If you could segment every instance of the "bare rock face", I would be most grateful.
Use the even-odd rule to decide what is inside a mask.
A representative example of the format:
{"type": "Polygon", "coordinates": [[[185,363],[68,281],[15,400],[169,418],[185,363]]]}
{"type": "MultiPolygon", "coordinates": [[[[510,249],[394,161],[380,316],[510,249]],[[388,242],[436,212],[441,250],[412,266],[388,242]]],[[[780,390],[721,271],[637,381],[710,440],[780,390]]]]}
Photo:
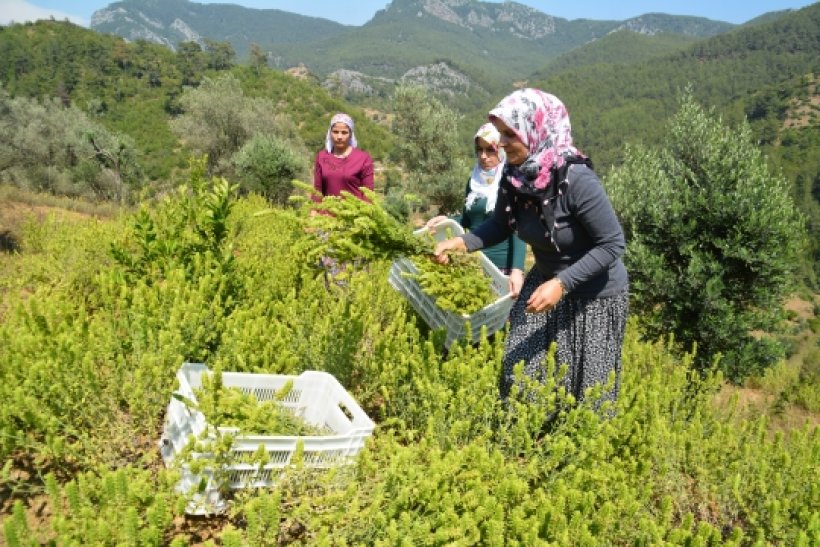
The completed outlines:
{"type": "Polygon", "coordinates": [[[205,39],[180,17],[176,17],[168,24],[137,9],[127,9],[120,6],[113,8],[106,8],[93,12],[90,23],[91,28],[102,30],[120,35],[128,41],[144,40],[164,45],[174,51],[178,43],[184,41],[193,41],[203,45],[205,39]]]}
{"type": "Polygon", "coordinates": [[[469,77],[462,73],[454,69],[444,62],[440,62],[435,64],[417,67],[410,70],[401,77],[400,81],[405,84],[409,83],[423,86],[436,94],[442,94],[452,96],[468,94],[475,85],[469,77]]]}
{"type": "Polygon", "coordinates": [[[488,30],[495,33],[507,32],[521,38],[536,40],[553,33],[555,29],[555,23],[554,18],[530,7],[510,1],[499,3],[482,2],[473,0],[421,0],[417,16],[425,14],[449,23],[475,31],[488,30]]]}

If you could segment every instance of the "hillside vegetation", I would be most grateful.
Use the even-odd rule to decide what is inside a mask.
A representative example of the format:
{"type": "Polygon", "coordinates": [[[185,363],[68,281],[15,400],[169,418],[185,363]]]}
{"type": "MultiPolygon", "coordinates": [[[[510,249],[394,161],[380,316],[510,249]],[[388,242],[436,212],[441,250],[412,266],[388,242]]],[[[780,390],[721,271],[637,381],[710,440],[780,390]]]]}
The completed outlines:
{"type": "Polygon", "coordinates": [[[635,323],[630,326],[624,351],[624,381],[614,417],[604,421],[590,408],[575,405],[550,382],[530,388],[503,406],[496,395],[503,337],[473,345],[456,343],[444,357],[442,333],[429,333],[387,282],[387,263],[375,262],[349,279],[346,288],[326,287],[313,265],[292,254],[306,236],[292,210],[273,209],[261,198],[234,200],[227,185],[203,180],[199,166],[186,189],[139,213],[102,221],[75,221],[56,217],[25,229],[18,254],[7,257],[2,296],[0,391],[5,402],[0,415],[2,518],[6,543],[197,544],[208,540],[221,544],[394,544],[402,541],[481,544],[585,544],[602,542],[688,544],[695,542],[743,545],[757,542],[812,546],[820,533],[813,476],[817,474],[818,429],[808,425],[771,437],[765,418],[744,418],[740,406],[712,402],[720,386],[720,375],[691,375],[691,355],[675,357],[666,342],[642,342],[635,323]],[[370,443],[347,473],[316,473],[297,465],[285,471],[278,488],[231,495],[230,511],[209,518],[184,516],[188,495],[174,490],[178,475],[162,466],[156,444],[175,382],[174,373],[184,361],[204,362],[224,370],[292,374],[308,369],[326,370],[338,378],[379,425],[370,443]],[[542,416],[555,416],[545,429],[542,416]]]}
{"type": "MultiPolygon", "coordinates": [[[[54,20],[0,28],[0,423],[0,536],[7,545],[439,545],[815,545],[820,543],[820,493],[818,489],[820,346],[816,284],[818,209],[817,57],[820,4],[794,13],[697,42],[678,36],[638,37],[619,32],[558,59],[528,81],[564,98],[572,114],[575,143],[593,158],[627,232],[632,314],[623,353],[622,395],[607,418],[560,390],[562,367],[549,358],[545,383],[527,383],[503,404],[497,393],[505,333],[454,343],[445,351],[445,332],[430,330],[388,281],[390,258],[364,254],[337,284],[311,258],[344,234],[318,240],[293,179],[310,180],[310,164],[334,111],[352,113],[360,144],[377,159],[377,192],[371,205],[411,240],[410,219],[459,210],[470,165],[472,133],[502,92],[472,95],[460,112],[420,85],[401,85],[365,111],[323,88],[307,70],[298,77],[270,69],[262,54],[239,63],[229,42],[183,42],[175,51],[143,41],[132,43],[54,20]],[[352,465],[316,471],[298,448],[276,487],[222,492],[228,507],[210,517],[185,514],[205,485],[179,491],[180,468],[165,466],[158,446],[179,368],[186,362],[205,363],[214,370],[295,375],[309,369],[331,373],[378,426],[352,465]],[[648,43],[659,46],[636,63],[628,53],[648,43]]],[[[231,437],[222,437],[211,456],[228,459],[231,437]]],[[[247,465],[262,465],[268,456],[256,452],[247,465]]],[[[355,233],[368,235],[369,223],[360,222],[355,233]]]]}
{"type": "Polygon", "coordinates": [[[255,70],[247,65],[237,65],[233,52],[224,44],[212,43],[209,50],[193,45],[175,53],[162,46],[145,42],[127,43],[120,38],[96,33],[66,22],[40,21],[34,24],[14,25],[0,29],[0,71],[3,89],[13,97],[54,97],[66,106],[74,106],[110,131],[127,135],[133,139],[148,180],[168,179],[180,164],[179,144],[167,121],[180,113],[179,98],[187,87],[195,86],[205,77],[215,78],[229,71],[241,80],[246,95],[266,99],[273,109],[290,118],[297,128],[300,138],[309,149],[316,150],[323,144],[329,112],[349,109],[360,124],[361,143],[378,159],[389,149],[390,135],[385,129],[369,120],[361,110],[332,97],[316,85],[272,70],[255,70]]]}

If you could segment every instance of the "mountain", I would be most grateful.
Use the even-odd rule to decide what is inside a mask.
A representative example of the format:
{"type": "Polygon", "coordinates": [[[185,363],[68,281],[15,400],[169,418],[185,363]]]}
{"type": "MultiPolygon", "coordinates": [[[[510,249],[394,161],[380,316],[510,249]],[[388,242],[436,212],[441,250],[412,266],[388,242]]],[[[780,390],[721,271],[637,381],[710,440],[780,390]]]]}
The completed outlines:
{"type": "Polygon", "coordinates": [[[317,36],[332,37],[347,31],[350,27],[329,20],[299,15],[275,9],[252,9],[230,4],[201,4],[184,0],[123,0],[93,13],[89,27],[99,32],[116,34],[130,41],[144,40],[162,44],[174,50],[182,41],[194,41],[204,45],[204,39],[229,42],[240,57],[247,57],[252,43],[268,46],[279,43],[295,44],[313,41],[317,36]]]}
{"type": "Polygon", "coordinates": [[[530,79],[535,80],[543,79],[552,73],[594,64],[615,65],[643,64],[651,59],[681,51],[701,39],[681,34],[661,33],[640,33],[624,28],[610,33],[603,38],[590,42],[561,55],[532,73],[530,79]]]}
{"type": "Polygon", "coordinates": [[[743,26],[747,26],[759,24],[764,23],[768,23],[777,19],[786,14],[793,12],[794,10],[790,9],[784,10],[776,11],[765,13],[744,23],[743,26]]]}
{"type": "MultiPolygon", "coordinates": [[[[578,63],[571,65],[555,63],[555,70],[542,70],[526,84],[545,89],[562,98],[573,114],[573,134],[580,146],[587,149],[602,167],[614,165],[621,160],[625,143],[656,143],[662,139],[665,126],[656,122],[666,119],[678,109],[677,100],[684,88],[690,88],[697,100],[724,113],[727,123],[737,123],[745,119],[752,122],[762,144],[773,144],[777,140],[792,99],[813,93],[812,105],[820,101],[815,87],[802,85],[800,92],[794,82],[814,79],[820,68],[820,3],[786,14],[769,22],[746,26],[692,44],[681,49],[636,63],[629,60],[578,63]],[[768,90],[762,97],[757,95],[763,90],[768,90]]],[[[570,53],[569,57],[593,59],[592,51],[605,60],[606,51],[598,51],[593,44],[570,53]]]]}
{"type": "Polygon", "coordinates": [[[276,10],[257,10],[222,4],[203,5],[183,0],[123,0],[95,13],[90,24],[94,30],[118,34],[130,40],[145,39],[173,47],[183,40],[203,41],[207,39],[230,42],[240,58],[246,56],[251,44],[258,44],[267,54],[270,65],[282,69],[303,66],[322,81],[326,87],[351,100],[370,100],[389,94],[396,83],[422,81],[450,103],[463,103],[468,108],[508,88],[510,82],[521,80],[546,62],[583,45],[623,29],[649,36],[672,33],[695,38],[703,38],[731,30],[735,25],[702,18],[651,14],[622,21],[570,20],[555,17],[515,2],[492,3],[473,0],[395,0],[361,27],[344,26],[322,19],[299,16],[276,10]]]}
{"type": "Polygon", "coordinates": [[[714,21],[706,18],[689,16],[672,16],[661,13],[651,13],[628,19],[612,31],[629,30],[640,34],[653,35],[664,33],[676,34],[698,38],[711,37],[729,30],[734,26],[724,22],[714,21]]]}

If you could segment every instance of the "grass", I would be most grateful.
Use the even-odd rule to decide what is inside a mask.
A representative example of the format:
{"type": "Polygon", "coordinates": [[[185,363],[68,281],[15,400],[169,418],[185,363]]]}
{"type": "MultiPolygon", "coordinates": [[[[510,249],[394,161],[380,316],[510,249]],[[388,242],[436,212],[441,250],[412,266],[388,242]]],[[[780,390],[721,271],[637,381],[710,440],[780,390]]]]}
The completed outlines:
{"type": "Polygon", "coordinates": [[[772,431],[784,431],[808,424],[812,427],[820,426],[820,323],[817,313],[820,308],[820,295],[814,294],[811,298],[793,297],[786,305],[790,320],[790,333],[784,338],[790,349],[789,357],[760,376],[750,378],[741,386],[725,385],[715,402],[719,405],[727,405],[736,398],[743,415],[749,417],[761,415],[767,415],[772,431]]]}

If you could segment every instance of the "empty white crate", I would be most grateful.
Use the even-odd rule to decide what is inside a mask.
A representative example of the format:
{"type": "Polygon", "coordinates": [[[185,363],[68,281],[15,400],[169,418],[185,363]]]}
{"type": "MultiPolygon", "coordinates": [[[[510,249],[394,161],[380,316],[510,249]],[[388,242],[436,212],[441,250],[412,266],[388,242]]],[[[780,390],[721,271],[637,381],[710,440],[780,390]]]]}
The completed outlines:
{"type": "MultiPolygon", "coordinates": [[[[437,306],[434,299],[422,291],[416,279],[405,274],[417,274],[418,270],[409,258],[399,258],[393,262],[389,277],[390,284],[408,299],[412,306],[432,329],[446,328],[445,346],[449,347],[452,341],[470,336],[473,341],[479,340],[481,328],[486,326],[487,336],[503,328],[508,318],[513,302],[509,292],[508,277],[502,273],[498,269],[483,253],[479,253],[481,266],[491,280],[492,288],[498,297],[494,302],[471,315],[459,314],[444,310],[437,306]],[[467,328],[468,322],[470,326],[469,334],[467,328]]],[[[436,226],[434,236],[437,241],[441,241],[449,237],[464,234],[463,228],[454,220],[448,219],[436,226]]],[[[415,235],[422,235],[427,232],[427,227],[414,231],[415,235]]]]}
{"type": "MultiPolygon", "coordinates": [[[[299,442],[303,447],[302,460],[304,467],[323,468],[349,463],[362,448],[376,426],[338,381],[329,373],[317,371],[306,371],[297,376],[230,372],[222,372],[224,386],[240,388],[247,393],[253,393],[260,402],[273,399],[276,393],[289,381],[293,381],[293,387],[281,404],[312,425],[328,432],[325,436],[289,436],[237,435],[231,450],[232,462],[218,471],[230,489],[271,486],[276,483],[283,469],[289,465],[299,442]],[[269,463],[263,466],[249,462],[261,444],[269,456],[269,463]]],[[[172,396],[168,408],[160,445],[162,457],[167,467],[173,465],[175,458],[193,437],[198,439],[209,427],[203,414],[172,396]]],[[[196,514],[207,514],[221,511],[226,505],[219,492],[217,482],[213,480],[214,470],[209,468],[204,477],[191,472],[186,464],[181,467],[182,477],[177,486],[177,491],[194,494],[185,512],[196,514]],[[197,490],[202,480],[208,482],[203,492],[197,490]]],[[[197,363],[184,363],[177,373],[179,387],[176,393],[196,403],[195,389],[201,388],[203,374],[210,374],[208,367],[197,363]]],[[[220,428],[219,432],[237,434],[236,428],[220,428]]],[[[200,454],[196,456],[207,458],[209,454],[200,454]]]]}

